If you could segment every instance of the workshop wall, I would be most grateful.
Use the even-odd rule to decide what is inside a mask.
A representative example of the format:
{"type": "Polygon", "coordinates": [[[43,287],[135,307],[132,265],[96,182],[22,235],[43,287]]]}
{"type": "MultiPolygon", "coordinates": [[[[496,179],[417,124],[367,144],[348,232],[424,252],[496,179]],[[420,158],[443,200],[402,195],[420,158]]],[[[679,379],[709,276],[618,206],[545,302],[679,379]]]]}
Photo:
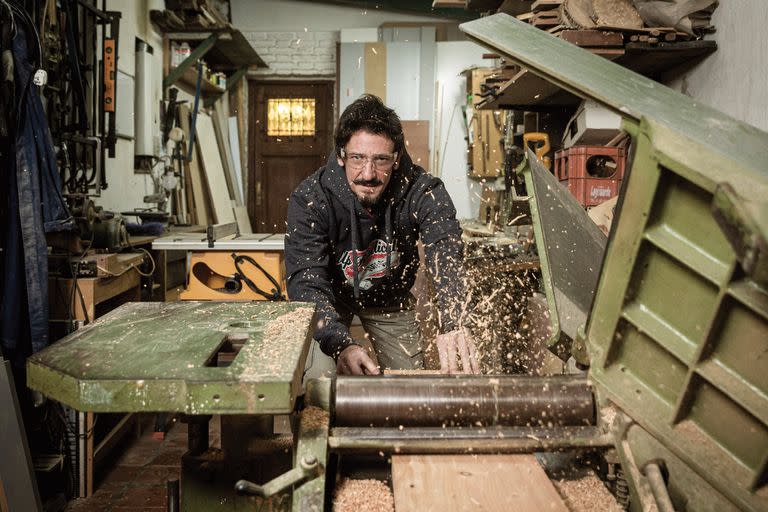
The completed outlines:
{"type": "Polygon", "coordinates": [[[482,186],[480,181],[469,179],[467,169],[467,144],[465,140],[467,133],[463,109],[466,104],[466,80],[459,72],[473,66],[481,67],[489,65],[489,61],[482,58],[483,53],[488,52],[483,47],[468,41],[437,42],[435,73],[437,88],[438,114],[434,123],[439,135],[436,142],[437,148],[436,167],[434,173],[444,181],[447,190],[455,205],[458,218],[470,218],[478,216],[482,186]]]}
{"type": "Polygon", "coordinates": [[[734,117],[764,130],[768,130],[768,109],[764,108],[768,93],[768,45],[762,35],[768,23],[768,11],[764,0],[742,0],[738,2],[728,2],[716,9],[712,19],[717,31],[707,38],[717,41],[718,50],[688,71],[682,74],[677,70],[674,77],[666,81],[667,85],[734,117]]]}
{"type": "MultiPolygon", "coordinates": [[[[152,101],[152,113],[159,122],[159,107],[162,96],[162,35],[154,29],[149,19],[150,2],[146,0],[133,1],[117,0],[107,0],[107,10],[121,11],[120,34],[118,53],[118,70],[135,79],[135,46],[136,38],[141,39],[153,47],[153,78],[154,86],[150,89],[155,92],[152,101]]],[[[104,206],[105,209],[119,212],[150,206],[143,203],[143,196],[153,193],[153,185],[149,175],[136,173],[134,169],[134,141],[119,137],[116,144],[115,158],[108,158],[106,165],[107,189],[102,191],[101,197],[96,199],[96,204],[104,206]]],[[[118,95],[117,109],[128,109],[130,116],[134,116],[132,98],[121,103],[118,95]]]]}
{"type": "Polygon", "coordinates": [[[243,31],[244,35],[268,66],[252,72],[252,75],[271,76],[275,75],[310,76],[333,77],[336,73],[336,44],[339,39],[339,31],[302,31],[281,32],[243,31]]]}
{"type": "Polygon", "coordinates": [[[287,0],[230,0],[233,24],[242,31],[271,32],[295,32],[304,30],[322,32],[337,32],[342,29],[375,27],[387,22],[413,22],[418,21],[434,23],[442,20],[436,17],[428,17],[397,13],[375,9],[375,2],[370,2],[371,9],[323,4],[309,1],[287,0]]]}

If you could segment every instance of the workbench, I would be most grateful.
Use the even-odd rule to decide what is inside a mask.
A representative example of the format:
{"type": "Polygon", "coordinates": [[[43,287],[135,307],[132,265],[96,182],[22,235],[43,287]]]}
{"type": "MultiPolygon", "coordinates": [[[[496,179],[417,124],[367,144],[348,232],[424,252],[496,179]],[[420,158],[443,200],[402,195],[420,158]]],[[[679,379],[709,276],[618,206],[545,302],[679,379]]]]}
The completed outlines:
{"type": "Polygon", "coordinates": [[[144,257],[144,253],[125,253],[116,255],[124,270],[117,276],[67,278],[63,277],[48,277],[50,317],[55,320],[65,320],[69,319],[81,322],[92,322],[100,312],[97,307],[108,301],[119,297],[118,302],[136,301],[140,300],[140,275],[135,270],[127,268],[133,265],[140,265],[144,257]],[[73,294],[73,286],[77,287],[73,294]]]}

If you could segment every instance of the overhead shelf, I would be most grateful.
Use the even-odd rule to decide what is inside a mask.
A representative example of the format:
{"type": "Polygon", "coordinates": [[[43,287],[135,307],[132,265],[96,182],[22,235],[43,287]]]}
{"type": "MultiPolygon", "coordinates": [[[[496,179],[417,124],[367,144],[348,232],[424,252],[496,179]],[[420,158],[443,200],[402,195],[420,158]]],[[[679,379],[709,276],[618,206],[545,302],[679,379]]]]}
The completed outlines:
{"type": "MultiPolygon", "coordinates": [[[[246,72],[250,67],[268,67],[241,33],[233,27],[221,30],[207,31],[182,31],[166,33],[165,37],[170,41],[184,41],[193,43],[194,49],[189,56],[176,68],[170,69],[163,82],[164,88],[179,83],[195,88],[197,79],[195,65],[199,59],[205,58],[207,64],[211,70],[227,74],[227,89],[231,88],[246,72]]],[[[202,84],[202,92],[208,96],[218,96],[227,90],[204,80],[202,84]]]]}
{"type": "MultiPolygon", "coordinates": [[[[175,82],[188,86],[193,92],[196,88],[197,78],[197,70],[193,67],[187,67],[175,82]]],[[[218,95],[224,93],[225,89],[214,84],[202,77],[201,82],[201,91],[204,96],[212,94],[218,95]]],[[[173,71],[176,68],[172,68],[173,71]]]]}
{"type": "MultiPolygon", "coordinates": [[[[622,49],[594,48],[586,50],[609,59],[627,68],[649,77],[653,77],[670,70],[684,63],[695,62],[715,51],[717,47],[715,41],[694,41],[650,44],[636,42],[628,43],[622,49]]],[[[494,96],[478,104],[477,108],[487,110],[512,109],[536,111],[552,107],[576,105],[582,100],[550,82],[524,69],[516,76],[500,87],[494,96]]]]}

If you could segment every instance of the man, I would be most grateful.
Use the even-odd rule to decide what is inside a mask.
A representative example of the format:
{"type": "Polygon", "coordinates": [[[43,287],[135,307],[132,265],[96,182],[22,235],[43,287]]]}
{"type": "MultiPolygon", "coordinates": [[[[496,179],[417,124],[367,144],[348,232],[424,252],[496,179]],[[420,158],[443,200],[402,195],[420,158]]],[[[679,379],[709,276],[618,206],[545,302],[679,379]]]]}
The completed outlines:
{"type": "Polygon", "coordinates": [[[319,321],[315,337],[324,353],[335,358],[338,373],[352,375],[379,374],[379,369],[364,349],[351,338],[348,328],[353,316],[359,316],[383,368],[402,369],[423,368],[423,344],[410,293],[419,264],[417,240],[423,241],[428,266],[435,284],[441,333],[436,339],[442,372],[479,373],[474,342],[462,326],[462,302],[465,297],[461,280],[462,241],[454,206],[441,181],[414,164],[405,150],[403,131],[398,116],[375,96],[364,95],[344,110],[335,134],[335,152],[324,166],[300,184],[290,197],[285,248],[289,296],[291,300],[317,303],[319,321]]]}

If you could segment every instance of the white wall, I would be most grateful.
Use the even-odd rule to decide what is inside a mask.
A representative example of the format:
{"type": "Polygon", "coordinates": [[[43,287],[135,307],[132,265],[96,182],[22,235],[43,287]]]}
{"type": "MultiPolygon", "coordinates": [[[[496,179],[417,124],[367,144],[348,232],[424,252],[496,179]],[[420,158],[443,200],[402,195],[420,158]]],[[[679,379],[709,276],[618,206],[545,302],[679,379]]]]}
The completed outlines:
{"type": "MultiPolygon", "coordinates": [[[[149,43],[154,49],[154,90],[153,105],[157,105],[155,114],[159,116],[159,103],[162,98],[162,36],[154,30],[149,20],[148,0],[133,1],[129,0],[107,0],[107,10],[121,11],[118,57],[118,69],[132,76],[135,72],[135,41],[137,37],[149,43]]],[[[108,186],[94,202],[108,210],[120,212],[140,207],[151,207],[143,202],[143,197],[153,192],[152,182],[148,175],[134,173],[134,152],[133,141],[117,138],[115,158],[107,158],[105,167],[108,186]]],[[[117,103],[116,109],[133,107],[117,103]]],[[[130,217],[127,221],[136,221],[130,217]]]]}
{"type": "Polygon", "coordinates": [[[467,154],[466,131],[461,107],[466,104],[466,79],[458,73],[472,66],[482,67],[487,66],[489,61],[482,58],[482,54],[488,52],[482,47],[469,41],[437,42],[435,76],[438,83],[439,120],[432,120],[439,132],[437,169],[433,172],[443,180],[457,210],[457,218],[471,218],[477,216],[482,188],[481,182],[467,178],[467,154]]]}
{"type": "Polygon", "coordinates": [[[242,31],[297,31],[306,29],[310,31],[337,31],[347,28],[366,28],[377,27],[383,23],[403,21],[410,22],[422,21],[427,22],[451,21],[436,17],[428,17],[384,11],[375,7],[375,2],[370,2],[370,9],[363,8],[322,4],[316,2],[291,0],[231,0],[231,8],[233,24],[242,31]]]}
{"type": "Polygon", "coordinates": [[[712,17],[717,32],[708,38],[717,41],[718,50],[686,73],[668,81],[668,85],[710,106],[764,130],[768,131],[768,40],[764,36],[765,28],[768,24],[768,6],[765,0],[740,0],[736,2],[722,2],[712,17]]]}

